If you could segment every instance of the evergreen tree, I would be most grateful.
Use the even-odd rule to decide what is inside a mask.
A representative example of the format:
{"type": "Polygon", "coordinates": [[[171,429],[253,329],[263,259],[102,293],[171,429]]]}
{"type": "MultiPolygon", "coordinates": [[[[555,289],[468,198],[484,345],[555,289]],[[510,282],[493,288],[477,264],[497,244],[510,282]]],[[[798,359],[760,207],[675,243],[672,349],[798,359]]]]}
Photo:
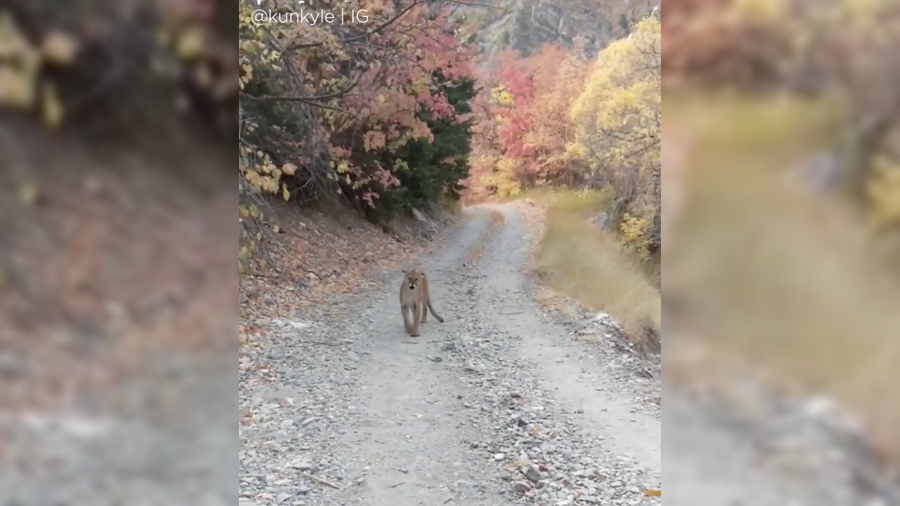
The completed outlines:
{"type": "MultiPolygon", "coordinates": [[[[419,119],[427,123],[433,135],[433,140],[419,139],[412,140],[391,154],[391,160],[384,159],[382,163],[390,163],[392,167],[397,167],[396,161],[402,161],[405,166],[396,168],[395,173],[402,187],[386,191],[379,200],[379,215],[383,218],[399,210],[407,211],[414,207],[428,207],[444,196],[457,200],[462,189],[460,184],[468,175],[472,119],[458,121],[456,117],[432,119],[430,112],[423,108],[419,113],[419,119]]],[[[441,91],[459,115],[471,113],[470,102],[477,94],[474,80],[468,78],[458,81],[449,80],[438,73],[434,75],[441,84],[441,91]]]]}

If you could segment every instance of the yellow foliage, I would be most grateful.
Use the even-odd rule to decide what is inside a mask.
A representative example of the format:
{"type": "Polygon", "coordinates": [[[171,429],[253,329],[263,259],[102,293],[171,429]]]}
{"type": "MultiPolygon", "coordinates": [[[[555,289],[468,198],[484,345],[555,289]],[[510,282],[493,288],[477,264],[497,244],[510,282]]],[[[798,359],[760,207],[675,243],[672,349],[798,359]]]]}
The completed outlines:
{"type": "Polygon", "coordinates": [[[647,238],[647,232],[651,224],[647,217],[636,217],[629,214],[625,213],[621,221],[620,228],[620,240],[623,246],[634,250],[637,255],[642,258],[647,258],[649,255],[649,241],[647,238]]]}
{"type": "Polygon", "coordinates": [[[516,197],[521,194],[521,188],[515,175],[518,169],[518,164],[516,160],[511,158],[501,157],[496,164],[495,170],[486,177],[486,184],[496,187],[496,195],[501,198],[507,198],[516,197]]]}
{"type": "Polygon", "coordinates": [[[502,105],[510,107],[514,105],[514,101],[511,94],[506,90],[504,86],[499,85],[491,90],[491,100],[496,103],[502,105]]]}
{"type": "Polygon", "coordinates": [[[600,52],[584,91],[575,101],[571,109],[571,116],[576,125],[576,138],[570,150],[573,155],[592,153],[586,161],[596,169],[610,164],[623,165],[658,165],[660,156],[659,144],[661,135],[661,79],[660,68],[661,26],[659,20],[652,16],[636,24],[633,32],[628,38],[617,40],[600,52]]]}
{"type": "Polygon", "coordinates": [[[34,104],[36,96],[34,82],[35,76],[16,69],[0,66],[0,104],[13,106],[21,108],[26,108],[30,107],[34,104]]]}
{"type": "MultiPolygon", "coordinates": [[[[5,12],[0,15],[0,58],[7,61],[21,58],[30,54],[35,54],[33,46],[19,29],[12,17],[5,12]]],[[[33,58],[30,58],[36,63],[33,58]]]]}
{"type": "Polygon", "coordinates": [[[205,35],[202,29],[198,27],[190,27],[180,33],[176,42],[175,52],[177,56],[183,60],[190,60],[202,56],[205,45],[205,35]]]}
{"type": "MultiPolygon", "coordinates": [[[[285,163],[279,169],[267,153],[248,143],[239,146],[239,170],[242,182],[247,184],[250,190],[258,192],[279,195],[286,201],[290,201],[290,193],[286,184],[281,181],[282,177],[296,174],[297,166],[291,163],[285,163]]],[[[258,244],[264,238],[260,232],[251,237],[246,227],[242,227],[240,240],[242,245],[239,250],[239,274],[247,274],[247,266],[258,244]]],[[[245,219],[263,220],[263,215],[257,206],[251,204],[247,205],[241,204],[239,208],[239,222],[243,225],[245,219]]],[[[255,264],[262,270],[266,265],[265,259],[258,259],[255,264]]],[[[256,124],[246,125],[246,129],[254,129],[256,124]]],[[[278,233],[277,226],[274,231],[278,233]]]]}
{"type": "Polygon", "coordinates": [[[571,106],[570,116],[575,126],[574,140],[567,144],[567,155],[585,164],[595,176],[601,176],[608,186],[614,200],[619,199],[628,207],[614,212],[627,211],[621,223],[622,243],[644,257],[648,256],[649,238],[653,215],[659,212],[661,155],[661,26],[657,17],[651,16],[636,24],[630,36],[612,43],[599,53],[584,89],[571,106]]]}
{"type": "Polygon", "coordinates": [[[871,202],[871,217],[872,225],[877,229],[900,224],[900,166],[889,163],[884,157],[880,157],[875,160],[873,168],[874,175],[867,185],[868,196],[871,202]]]}
{"type": "Polygon", "coordinates": [[[26,37],[21,32],[13,19],[7,14],[1,14],[0,19],[0,76],[0,104],[23,108],[31,108],[36,100],[36,86],[41,58],[40,54],[26,37]]]}

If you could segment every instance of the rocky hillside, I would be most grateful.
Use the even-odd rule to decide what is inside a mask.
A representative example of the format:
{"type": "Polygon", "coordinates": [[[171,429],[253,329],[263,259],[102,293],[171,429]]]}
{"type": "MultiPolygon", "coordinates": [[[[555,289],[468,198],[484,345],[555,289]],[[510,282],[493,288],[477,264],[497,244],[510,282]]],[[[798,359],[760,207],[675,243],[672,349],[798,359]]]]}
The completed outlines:
{"type": "Polygon", "coordinates": [[[566,46],[579,45],[589,54],[594,54],[612,41],[628,34],[631,26],[661,4],[659,0],[484,0],[465,4],[456,4],[456,14],[465,18],[464,35],[469,42],[479,44],[488,56],[488,61],[502,49],[513,49],[526,56],[545,44],[558,42],[566,46]]]}

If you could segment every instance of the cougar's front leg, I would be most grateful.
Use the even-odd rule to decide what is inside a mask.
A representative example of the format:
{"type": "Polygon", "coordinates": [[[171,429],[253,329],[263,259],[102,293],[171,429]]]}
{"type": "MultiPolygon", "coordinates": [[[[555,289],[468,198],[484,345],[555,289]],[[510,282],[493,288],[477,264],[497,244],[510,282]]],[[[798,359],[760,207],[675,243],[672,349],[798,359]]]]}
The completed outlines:
{"type": "Polygon", "coordinates": [[[420,305],[416,303],[413,308],[413,318],[412,327],[410,335],[414,337],[420,337],[419,328],[421,314],[421,310],[420,305]]]}
{"type": "Polygon", "coordinates": [[[413,328],[410,322],[410,308],[406,305],[401,305],[401,311],[406,332],[411,335],[413,334],[413,328]]]}

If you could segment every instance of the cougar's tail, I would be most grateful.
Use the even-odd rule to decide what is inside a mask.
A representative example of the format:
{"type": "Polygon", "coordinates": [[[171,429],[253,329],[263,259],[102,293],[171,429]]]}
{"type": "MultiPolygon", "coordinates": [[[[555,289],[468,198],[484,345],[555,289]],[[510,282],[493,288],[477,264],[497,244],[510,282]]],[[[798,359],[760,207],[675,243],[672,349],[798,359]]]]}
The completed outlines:
{"type": "Polygon", "coordinates": [[[439,315],[437,314],[433,308],[431,302],[429,301],[431,300],[427,301],[427,307],[428,309],[431,313],[439,322],[444,323],[444,319],[439,315]]]}

